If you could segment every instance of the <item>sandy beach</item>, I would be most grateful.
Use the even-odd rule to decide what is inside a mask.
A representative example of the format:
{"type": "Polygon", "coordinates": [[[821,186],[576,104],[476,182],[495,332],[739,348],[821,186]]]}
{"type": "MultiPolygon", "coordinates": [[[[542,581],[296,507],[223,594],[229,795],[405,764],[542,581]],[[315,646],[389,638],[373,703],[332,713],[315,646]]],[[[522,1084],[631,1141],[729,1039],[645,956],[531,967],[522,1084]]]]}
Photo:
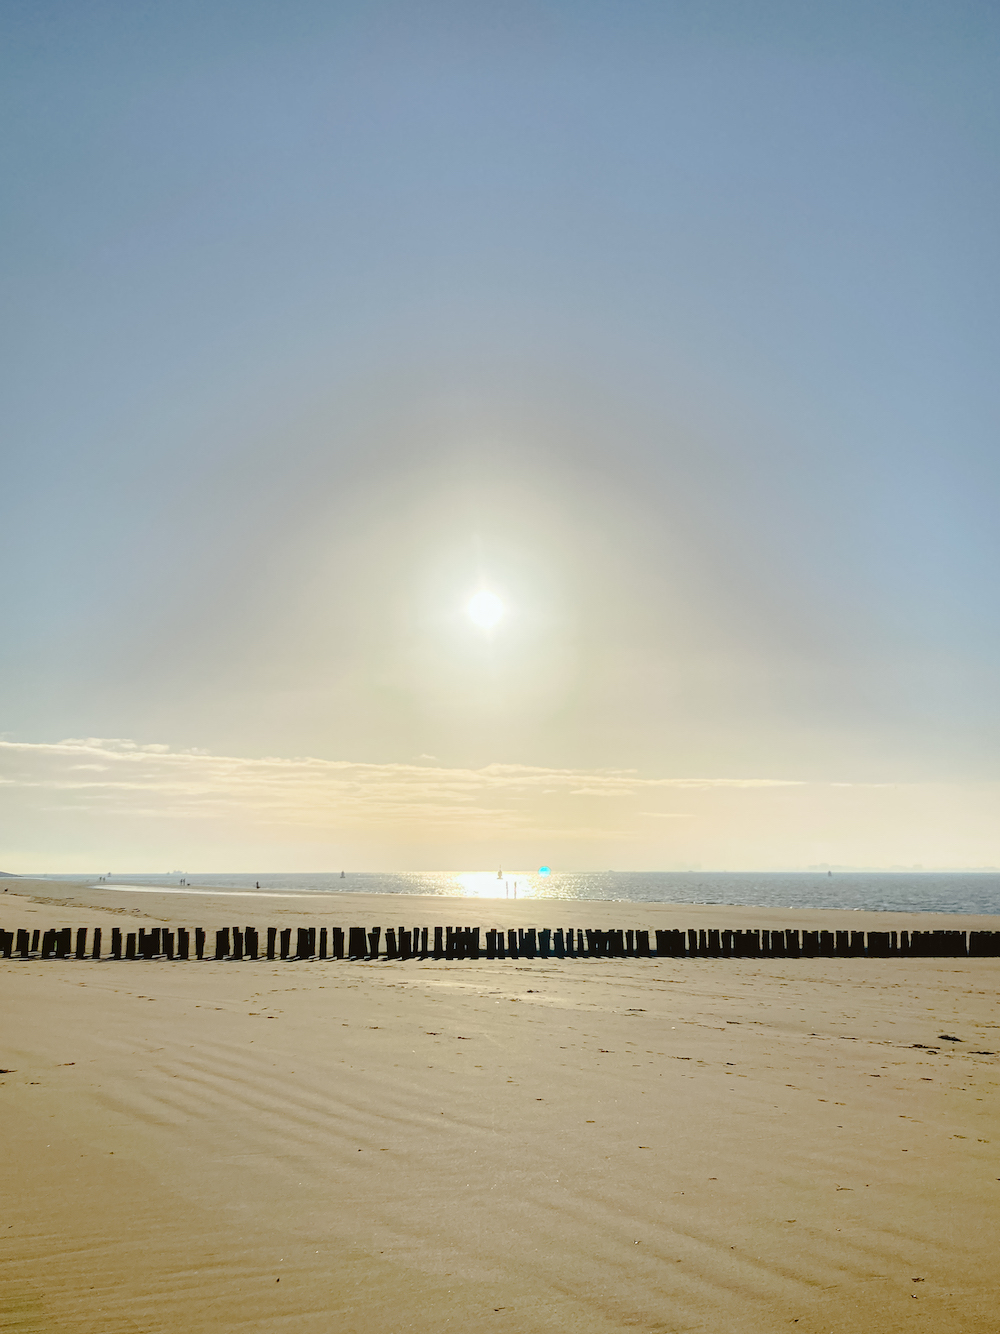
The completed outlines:
{"type": "MultiPolygon", "coordinates": [[[[1000,1123],[996,1103],[1000,1056],[999,959],[619,960],[370,963],[95,963],[11,960],[0,963],[4,1017],[0,1083],[6,1156],[0,1329],[37,1332],[200,1331],[597,1331],[962,1331],[995,1329],[995,1239],[1000,1221],[1000,1123]]],[[[325,895],[323,903],[224,895],[133,894],[50,882],[8,881],[0,902],[1,926],[110,925],[121,919],[209,927],[238,924],[709,926],[994,927],[997,919],[616,904],[325,895]]]]}

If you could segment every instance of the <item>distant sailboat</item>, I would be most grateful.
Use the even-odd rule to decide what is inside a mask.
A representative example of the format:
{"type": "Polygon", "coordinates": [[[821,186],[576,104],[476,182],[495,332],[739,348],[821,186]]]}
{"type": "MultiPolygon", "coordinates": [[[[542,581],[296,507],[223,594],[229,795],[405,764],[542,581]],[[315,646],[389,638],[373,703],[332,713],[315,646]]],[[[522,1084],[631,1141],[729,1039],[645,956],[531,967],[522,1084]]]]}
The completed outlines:
{"type": "Polygon", "coordinates": [[[342,870],[340,874],[340,878],[342,879],[346,878],[346,873],[342,870]]]}
{"type": "Polygon", "coordinates": [[[503,878],[502,868],[499,868],[497,874],[497,879],[499,880],[503,878]]]}

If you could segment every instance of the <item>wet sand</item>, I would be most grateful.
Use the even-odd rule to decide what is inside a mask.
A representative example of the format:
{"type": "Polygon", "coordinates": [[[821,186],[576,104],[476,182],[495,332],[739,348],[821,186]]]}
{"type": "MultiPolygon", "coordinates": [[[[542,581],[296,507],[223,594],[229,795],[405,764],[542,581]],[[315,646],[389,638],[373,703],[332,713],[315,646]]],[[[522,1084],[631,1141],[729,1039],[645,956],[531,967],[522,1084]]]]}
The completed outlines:
{"type": "MultiPolygon", "coordinates": [[[[809,1332],[984,1331],[997,1328],[995,1240],[1000,1222],[1000,960],[816,959],[187,964],[0,961],[3,1016],[0,1087],[5,1154],[0,1330],[105,1334],[139,1331],[290,1331],[305,1334],[451,1330],[809,1332]]],[[[252,924],[682,926],[996,926],[996,919],[631,905],[323,896],[328,902],[135,894],[17,883],[19,893],[0,894],[0,926],[114,925],[124,915],[177,925],[252,924]]]]}

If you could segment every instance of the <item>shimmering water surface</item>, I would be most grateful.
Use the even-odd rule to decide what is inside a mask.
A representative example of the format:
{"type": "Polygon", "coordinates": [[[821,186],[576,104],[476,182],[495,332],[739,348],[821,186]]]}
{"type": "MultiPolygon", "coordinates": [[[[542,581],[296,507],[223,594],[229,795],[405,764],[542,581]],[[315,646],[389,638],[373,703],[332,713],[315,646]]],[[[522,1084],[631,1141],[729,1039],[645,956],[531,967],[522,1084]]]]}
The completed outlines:
{"type": "MultiPolygon", "coordinates": [[[[424,895],[494,898],[504,897],[656,903],[719,904],[770,907],[979,914],[1000,914],[1000,872],[784,873],[619,872],[553,873],[545,877],[526,871],[505,871],[499,879],[495,871],[437,872],[318,874],[115,875],[105,882],[110,889],[169,889],[177,892],[258,890],[265,895],[305,895],[322,892],[424,895]]],[[[73,877],[93,882],[95,877],[73,877]]]]}

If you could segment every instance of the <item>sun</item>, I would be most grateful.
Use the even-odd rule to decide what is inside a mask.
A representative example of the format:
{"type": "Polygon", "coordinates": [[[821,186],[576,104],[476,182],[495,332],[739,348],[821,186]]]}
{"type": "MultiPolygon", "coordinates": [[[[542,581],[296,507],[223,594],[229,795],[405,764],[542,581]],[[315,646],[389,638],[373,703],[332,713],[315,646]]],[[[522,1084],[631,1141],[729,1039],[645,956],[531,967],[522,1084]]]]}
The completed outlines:
{"type": "Polygon", "coordinates": [[[471,599],[466,608],[466,613],[476,626],[488,629],[496,625],[504,613],[504,607],[502,602],[493,592],[482,590],[471,599]]]}

